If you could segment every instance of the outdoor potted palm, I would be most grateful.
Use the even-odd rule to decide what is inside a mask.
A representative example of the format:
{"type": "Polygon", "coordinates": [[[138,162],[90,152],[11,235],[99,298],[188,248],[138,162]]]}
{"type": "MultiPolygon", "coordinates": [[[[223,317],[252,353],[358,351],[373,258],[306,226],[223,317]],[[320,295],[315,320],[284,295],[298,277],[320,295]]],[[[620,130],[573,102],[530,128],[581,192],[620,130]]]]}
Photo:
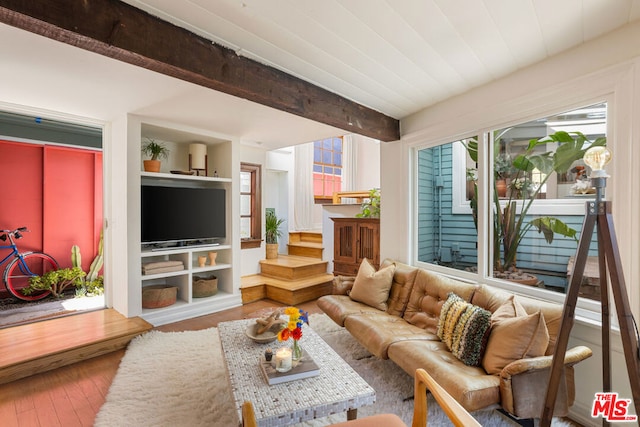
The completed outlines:
{"type": "MultiPolygon", "coordinates": [[[[522,273],[517,270],[517,256],[518,248],[527,232],[533,228],[543,235],[548,244],[552,244],[555,234],[576,239],[576,231],[558,218],[547,216],[532,218],[527,216],[530,209],[549,178],[555,173],[564,173],[571,168],[574,162],[581,159],[589,147],[606,145],[606,137],[601,137],[591,142],[582,132],[568,132],[560,131],[542,138],[530,140],[526,150],[511,160],[512,171],[510,189],[505,200],[500,200],[495,187],[498,177],[495,173],[493,198],[494,212],[494,277],[507,279],[522,278],[522,273]],[[557,143],[556,151],[537,152],[536,147],[543,146],[551,142],[557,143]],[[535,184],[530,180],[530,173],[535,169],[541,172],[542,180],[535,184]]],[[[464,145],[471,158],[477,162],[477,141],[472,141],[464,145]]],[[[477,217],[477,190],[470,202],[474,221],[477,217]]],[[[532,283],[537,282],[534,275],[530,277],[532,283]]],[[[523,282],[527,283],[526,277],[523,282]]]]}
{"type": "Polygon", "coordinates": [[[277,217],[274,211],[270,210],[266,212],[265,229],[266,253],[266,259],[274,259],[278,257],[278,238],[281,237],[282,233],[279,228],[285,220],[277,217]]]}

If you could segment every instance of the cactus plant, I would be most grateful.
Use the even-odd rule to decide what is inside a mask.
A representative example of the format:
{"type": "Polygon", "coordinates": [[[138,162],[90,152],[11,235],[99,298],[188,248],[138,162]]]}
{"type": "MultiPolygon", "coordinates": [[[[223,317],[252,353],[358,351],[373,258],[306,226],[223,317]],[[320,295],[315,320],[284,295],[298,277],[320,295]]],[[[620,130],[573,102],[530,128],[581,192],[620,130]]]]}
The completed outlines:
{"type": "Polygon", "coordinates": [[[73,245],[71,249],[71,256],[72,266],[81,268],[82,266],[82,261],[81,256],[80,249],[78,245],[73,245]]]}
{"type": "Polygon", "coordinates": [[[98,248],[98,253],[90,265],[90,269],[87,275],[86,280],[89,282],[93,282],[98,278],[98,274],[103,265],[103,259],[104,261],[103,252],[103,231],[101,231],[99,243],[98,248]]]}

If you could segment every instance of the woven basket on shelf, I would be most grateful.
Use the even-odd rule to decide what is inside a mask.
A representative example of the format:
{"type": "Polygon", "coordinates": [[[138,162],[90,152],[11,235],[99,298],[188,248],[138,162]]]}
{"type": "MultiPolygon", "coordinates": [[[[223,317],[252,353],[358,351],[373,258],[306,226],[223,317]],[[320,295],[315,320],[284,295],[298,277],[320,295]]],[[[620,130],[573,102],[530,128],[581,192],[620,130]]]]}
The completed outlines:
{"type": "Polygon", "coordinates": [[[218,280],[216,276],[213,275],[208,277],[202,277],[194,276],[192,286],[192,294],[193,298],[199,298],[208,297],[216,294],[217,290],[218,280]]]}
{"type": "Polygon", "coordinates": [[[177,286],[161,285],[143,286],[142,293],[142,308],[159,308],[169,306],[176,302],[178,288],[177,286]]]}

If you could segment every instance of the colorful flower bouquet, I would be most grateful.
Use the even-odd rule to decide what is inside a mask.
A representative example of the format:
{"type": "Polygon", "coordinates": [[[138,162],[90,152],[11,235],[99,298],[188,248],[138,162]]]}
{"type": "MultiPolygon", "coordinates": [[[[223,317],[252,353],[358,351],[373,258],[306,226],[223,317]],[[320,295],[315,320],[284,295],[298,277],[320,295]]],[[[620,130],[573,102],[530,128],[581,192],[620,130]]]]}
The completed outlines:
{"type": "Polygon", "coordinates": [[[279,332],[277,337],[279,341],[286,341],[291,337],[293,340],[293,344],[292,351],[294,360],[299,360],[302,355],[302,350],[298,343],[298,342],[302,337],[302,327],[304,323],[308,324],[308,314],[309,313],[295,307],[288,307],[284,310],[284,314],[288,316],[288,322],[284,328],[279,332]]]}

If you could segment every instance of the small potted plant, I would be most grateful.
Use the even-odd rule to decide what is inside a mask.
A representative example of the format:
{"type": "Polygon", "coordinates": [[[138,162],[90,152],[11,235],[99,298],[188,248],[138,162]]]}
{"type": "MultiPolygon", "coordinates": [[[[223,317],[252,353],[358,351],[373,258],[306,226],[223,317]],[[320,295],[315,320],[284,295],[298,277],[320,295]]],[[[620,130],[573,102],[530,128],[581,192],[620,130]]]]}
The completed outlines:
{"type": "Polygon", "coordinates": [[[152,139],[147,139],[142,146],[142,151],[145,155],[150,156],[150,160],[144,160],[144,170],[150,172],[159,172],[160,170],[161,163],[160,159],[166,159],[169,153],[169,149],[163,144],[152,139]]]}
{"type": "Polygon", "coordinates": [[[277,258],[278,254],[278,238],[281,237],[282,233],[279,228],[285,220],[283,219],[278,219],[274,211],[270,210],[266,212],[265,229],[266,251],[266,259],[272,259],[277,258]]]}

